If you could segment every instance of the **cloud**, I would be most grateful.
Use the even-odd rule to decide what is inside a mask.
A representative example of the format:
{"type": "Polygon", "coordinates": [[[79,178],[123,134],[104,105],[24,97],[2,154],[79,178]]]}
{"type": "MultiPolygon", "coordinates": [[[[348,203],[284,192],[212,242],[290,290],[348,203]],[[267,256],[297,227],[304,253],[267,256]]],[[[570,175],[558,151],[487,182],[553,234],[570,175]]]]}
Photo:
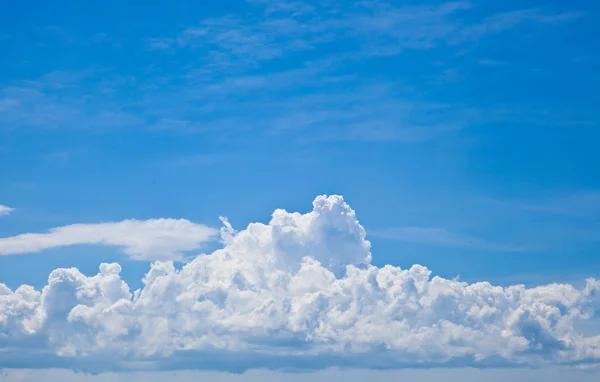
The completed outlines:
{"type": "Polygon", "coordinates": [[[4,205],[0,205],[0,216],[7,215],[13,212],[14,210],[15,209],[4,205]]]}
{"type": "Polygon", "coordinates": [[[546,191],[530,195],[511,198],[485,197],[479,199],[479,209],[495,216],[503,221],[504,235],[511,243],[518,243],[518,246],[538,251],[557,252],[578,254],[587,250],[588,245],[600,242],[600,226],[597,217],[600,212],[600,191],[592,189],[581,189],[579,190],[562,190],[546,191]]]}
{"type": "Polygon", "coordinates": [[[551,25],[566,22],[570,22],[586,15],[581,12],[567,12],[550,14],[545,13],[543,9],[533,8],[527,9],[514,10],[495,14],[488,17],[475,24],[466,26],[458,31],[458,41],[466,41],[479,39],[487,35],[515,28],[528,22],[551,25]]]}
{"type": "Polygon", "coordinates": [[[572,21],[584,15],[580,12],[547,13],[544,9],[531,8],[502,12],[473,20],[469,11],[476,7],[469,2],[449,1],[433,4],[411,5],[369,1],[353,3],[334,1],[315,3],[303,1],[279,2],[249,1],[250,5],[246,13],[206,19],[196,26],[186,28],[175,37],[152,38],[148,42],[148,48],[155,50],[170,50],[186,48],[209,48],[209,58],[215,67],[231,69],[241,64],[255,66],[261,62],[276,59],[288,53],[309,52],[343,40],[345,48],[340,56],[339,45],[334,48],[340,57],[362,58],[395,55],[406,49],[429,49],[440,46],[472,43],[492,34],[516,28],[525,23],[552,24],[572,21]]]}
{"type": "Polygon", "coordinates": [[[458,70],[439,67],[428,69],[437,72],[426,76],[443,79],[414,87],[410,85],[419,74],[402,81],[383,74],[377,81],[367,77],[359,68],[380,65],[376,60],[399,55],[408,51],[430,51],[434,49],[474,50],[487,37],[528,24],[545,25],[574,20],[578,13],[553,13],[543,9],[528,9],[487,14],[470,3],[453,1],[416,5],[369,1],[345,2],[335,0],[323,2],[293,1],[249,1],[233,13],[201,20],[198,24],[183,28],[177,35],[154,38],[148,42],[152,50],[163,50],[173,54],[193,52],[201,64],[182,69],[183,78],[172,79],[173,83],[184,81],[186,85],[165,95],[165,86],[161,86],[161,97],[152,100],[152,111],[166,114],[156,122],[156,129],[189,132],[217,131],[231,140],[240,138],[239,132],[254,131],[268,136],[286,134],[286,142],[297,142],[308,137],[316,141],[420,142],[439,137],[490,119],[490,110],[479,111],[459,104],[436,105],[433,89],[447,88],[447,81],[462,78],[458,70]],[[201,99],[204,105],[202,111],[196,106],[201,99]],[[303,133],[301,138],[290,136],[297,132],[303,133]]]}
{"type": "MultiPolygon", "coordinates": [[[[275,71],[249,73],[248,68],[225,73],[212,71],[189,69],[182,69],[182,74],[169,77],[167,81],[159,75],[132,82],[127,79],[97,70],[70,73],[53,72],[31,81],[17,81],[0,89],[0,128],[13,129],[25,128],[86,129],[98,132],[108,132],[123,128],[139,129],[166,132],[206,134],[211,138],[226,139],[233,142],[248,136],[247,132],[252,131],[251,139],[284,138],[286,142],[300,142],[299,134],[316,142],[345,141],[384,141],[419,142],[438,137],[463,127],[465,117],[456,105],[414,101],[418,98],[390,81],[365,82],[352,75],[342,75],[336,72],[338,66],[325,59],[275,71]],[[144,101],[122,102],[119,98],[132,91],[144,101]],[[161,93],[148,90],[160,85],[161,93]],[[88,102],[83,99],[93,98],[96,102],[88,102]],[[197,102],[202,102],[204,107],[197,107],[197,102]],[[136,113],[131,113],[130,107],[136,108],[136,113]]],[[[71,155],[63,150],[43,159],[63,164],[71,155]]]]}
{"type": "Polygon", "coordinates": [[[511,64],[510,63],[503,61],[491,59],[481,59],[476,62],[480,65],[491,67],[501,67],[508,66],[511,64]]]}
{"type": "MultiPolygon", "coordinates": [[[[252,76],[232,74],[221,81],[209,80],[206,73],[193,73],[188,82],[190,86],[180,89],[179,103],[166,111],[167,115],[155,125],[156,129],[190,133],[213,132],[227,137],[233,141],[240,138],[241,132],[250,139],[283,139],[287,142],[294,142],[296,146],[316,143],[360,141],[373,142],[392,141],[408,143],[423,142],[455,131],[465,126],[468,116],[450,104],[408,100],[404,90],[400,90],[391,83],[384,81],[373,83],[357,83],[354,78],[336,75],[333,68],[323,61],[300,69],[293,69],[252,76]],[[194,122],[170,119],[168,115],[176,108],[181,115],[187,114],[186,100],[203,100],[207,108],[203,110],[195,109],[194,122]],[[253,132],[252,137],[247,136],[249,131],[253,132]]],[[[172,97],[161,96],[152,100],[152,109],[161,112],[172,97]]]]}
{"type": "Polygon", "coordinates": [[[202,154],[182,156],[175,157],[165,161],[167,165],[177,167],[201,167],[213,165],[222,162],[226,161],[235,157],[237,155],[234,153],[205,153],[207,154],[202,154]]]}
{"type": "MultiPolygon", "coordinates": [[[[148,55],[153,65],[137,76],[93,68],[74,72],[54,71],[38,78],[0,84],[0,128],[78,128],[98,132],[108,132],[118,129],[204,134],[215,141],[243,142],[252,147],[252,139],[263,141],[275,135],[298,146],[302,140],[293,133],[319,141],[420,142],[436,138],[490,119],[491,110],[480,111],[481,117],[473,117],[473,107],[455,102],[438,107],[437,90],[447,91],[444,81],[420,84],[420,73],[406,76],[400,71],[394,75],[378,74],[376,79],[364,73],[362,68],[373,67],[373,60],[399,55],[407,50],[470,49],[489,36],[527,23],[552,24],[573,20],[575,13],[550,13],[540,8],[501,13],[487,17],[472,17],[472,3],[450,2],[412,6],[392,3],[367,1],[357,2],[250,1],[232,14],[220,14],[183,29],[178,34],[150,39],[148,44],[154,51],[137,52],[148,55]],[[179,54],[176,68],[164,64],[157,49],[179,54]]],[[[434,72],[425,76],[453,80],[461,77],[459,71],[427,64],[421,69],[434,72]]]]}
{"type": "Polygon", "coordinates": [[[7,369],[0,372],[3,382],[38,382],[52,380],[67,382],[121,382],[125,380],[133,382],[143,381],[168,382],[212,381],[225,382],[304,382],[308,380],[315,382],[343,381],[350,382],[361,382],[366,380],[435,382],[444,381],[478,382],[483,381],[493,382],[516,381],[537,381],[560,382],[568,381],[589,382],[597,382],[597,375],[589,371],[556,367],[551,367],[540,369],[485,369],[481,370],[470,368],[412,369],[396,370],[379,370],[331,369],[309,373],[289,373],[277,371],[261,370],[253,370],[242,373],[233,373],[189,370],[185,371],[141,372],[89,374],[80,373],[69,370],[50,369],[36,370],[19,369],[15,370],[7,369]]]}
{"type": "Polygon", "coordinates": [[[417,227],[407,226],[405,227],[391,227],[374,233],[371,235],[378,237],[412,243],[429,244],[464,248],[468,248],[484,250],[505,251],[513,251],[520,250],[519,248],[505,245],[500,245],[489,243],[483,240],[460,234],[451,232],[443,228],[429,227],[417,227]]]}
{"type": "Polygon", "coordinates": [[[183,251],[197,250],[205,242],[210,241],[218,231],[201,224],[197,224],[184,219],[151,219],[146,221],[134,220],[95,224],[76,224],[53,228],[47,233],[29,233],[6,238],[0,238],[0,256],[22,254],[38,252],[52,248],[84,244],[105,245],[121,247],[126,254],[137,260],[165,260],[170,259],[181,260],[183,251]]]}
{"type": "Polygon", "coordinates": [[[144,124],[143,119],[125,109],[122,104],[116,102],[108,95],[116,88],[124,88],[127,84],[124,78],[115,78],[109,73],[95,68],[91,69],[71,72],[53,71],[34,79],[15,81],[8,84],[0,83],[0,128],[10,130],[24,128],[40,128],[53,129],[57,128],[78,129],[88,129],[96,131],[105,131],[115,128],[138,127],[144,124]]]}
{"type": "Polygon", "coordinates": [[[317,369],[339,366],[358,368],[390,368],[413,367],[585,365],[600,363],[600,336],[585,336],[576,330],[574,322],[593,318],[600,305],[600,281],[589,279],[581,289],[566,283],[527,288],[521,285],[501,287],[482,282],[472,284],[431,276],[431,271],[420,264],[407,269],[387,265],[381,268],[371,265],[371,245],[354,212],[340,196],[317,196],[311,212],[303,214],[276,210],[268,224],[254,223],[237,232],[225,219],[221,234],[224,246],[209,255],[200,255],[177,271],[172,262],[154,262],[144,278],[142,288],[132,292],[120,275],[120,264],[101,264],[99,273],[88,277],[74,268],[53,270],[41,292],[25,285],[13,291],[0,284],[0,348],[0,364],[9,367],[71,367],[93,371],[149,369],[213,369],[240,371],[252,368],[317,369]]]}
{"type": "Polygon", "coordinates": [[[489,200],[489,202],[500,207],[526,211],[534,213],[539,213],[553,215],[562,215],[576,217],[596,216],[600,211],[600,191],[596,190],[580,190],[574,192],[542,197],[536,199],[524,200],[489,200]]]}

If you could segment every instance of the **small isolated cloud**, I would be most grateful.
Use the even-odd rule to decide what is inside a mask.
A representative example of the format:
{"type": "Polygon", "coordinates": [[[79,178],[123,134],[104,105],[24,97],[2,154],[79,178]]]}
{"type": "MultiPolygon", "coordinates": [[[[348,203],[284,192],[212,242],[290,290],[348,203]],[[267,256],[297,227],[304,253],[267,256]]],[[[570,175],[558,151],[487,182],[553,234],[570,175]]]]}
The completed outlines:
{"type": "Polygon", "coordinates": [[[125,253],[135,260],[182,260],[182,252],[198,249],[203,243],[211,240],[218,231],[201,224],[197,224],[184,219],[151,219],[146,221],[134,220],[95,224],[75,224],[54,228],[46,233],[28,233],[6,238],[0,238],[0,255],[12,255],[38,252],[51,248],[87,244],[105,245],[121,247],[125,253]]]}
{"type": "Polygon", "coordinates": [[[7,367],[71,367],[96,371],[145,369],[215,369],[238,371],[254,368],[324,368],[340,366],[358,368],[420,368],[468,366],[486,367],[493,366],[591,365],[600,363],[600,337],[578,332],[576,322],[593,319],[600,304],[600,281],[591,279],[581,288],[565,283],[527,288],[522,285],[502,287],[483,282],[471,284],[432,276],[430,270],[419,264],[406,269],[388,265],[381,268],[371,265],[371,246],[354,212],[340,196],[317,196],[311,212],[304,214],[276,210],[268,224],[253,223],[238,232],[224,219],[221,234],[224,247],[208,255],[201,255],[177,270],[171,262],[154,262],[143,280],[143,287],[133,292],[120,276],[121,265],[101,263],[98,275],[86,276],[75,268],[54,270],[41,291],[25,284],[14,291],[0,283],[0,349],[0,365],[7,367]]]}
{"type": "Polygon", "coordinates": [[[4,205],[0,205],[0,216],[8,215],[14,211],[14,208],[9,207],[4,205]]]}

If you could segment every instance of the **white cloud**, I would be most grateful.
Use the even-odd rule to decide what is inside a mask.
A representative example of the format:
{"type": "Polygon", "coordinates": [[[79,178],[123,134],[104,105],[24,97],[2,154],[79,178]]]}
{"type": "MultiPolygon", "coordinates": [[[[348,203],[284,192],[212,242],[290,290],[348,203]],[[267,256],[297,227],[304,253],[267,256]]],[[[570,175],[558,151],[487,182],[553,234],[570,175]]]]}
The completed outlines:
{"type": "Polygon", "coordinates": [[[65,246],[88,244],[98,244],[122,247],[124,252],[134,259],[143,260],[165,260],[170,259],[181,260],[182,252],[198,249],[202,243],[209,241],[218,231],[201,224],[197,224],[184,219],[152,219],[144,221],[134,220],[95,224],[76,224],[53,228],[47,233],[29,233],[7,238],[0,238],[0,256],[38,252],[46,249],[65,246]]]}
{"type": "Polygon", "coordinates": [[[0,216],[7,215],[13,212],[14,210],[14,208],[10,208],[10,207],[4,205],[0,205],[0,216]]]}
{"type": "Polygon", "coordinates": [[[99,274],[89,277],[74,268],[54,270],[41,292],[25,285],[14,291],[0,286],[0,347],[11,351],[0,353],[0,364],[10,367],[53,366],[68,365],[97,371],[132,369],[183,369],[198,368],[236,370],[261,367],[280,368],[323,368],[342,365],[363,368],[457,366],[520,366],[600,364],[600,336],[585,336],[575,329],[575,322],[592,318],[600,304],[600,281],[589,279],[582,289],[566,283],[529,288],[519,285],[504,288],[484,282],[472,284],[435,277],[421,264],[404,270],[390,265],[380,268],[371,265],[370,243],[353,210],[338,195],[315,199],[311,213],[303,214],[276,210],[269,224],[254,223],[237,233],[226,221],[222,233],[224,247],[208,255],[201,255],[177,271],[171,262],[154,262],[143,280],[143,288],[132,292],[119,275],[121,268],[118,264],[101,264],[99,274]]]}

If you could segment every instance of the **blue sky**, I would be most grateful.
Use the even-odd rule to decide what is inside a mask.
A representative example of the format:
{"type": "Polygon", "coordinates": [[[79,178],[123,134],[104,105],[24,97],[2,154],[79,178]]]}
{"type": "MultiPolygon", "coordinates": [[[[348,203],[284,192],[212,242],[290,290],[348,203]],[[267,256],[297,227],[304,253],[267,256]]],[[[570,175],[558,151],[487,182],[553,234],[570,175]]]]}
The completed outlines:
{"type": "MultiPolygon", "coordinates": [[[[19,209],[0,229],[5,236],[72,223],[170,216],[217,225],[217,215],[227,215],[236,226],[266,219],[274,208],[303,211],[316,194],[342,193],[356,210],[369,233],[398,227],[439,228],[455,238],[450,246],[432,230],[417,242],[371,238],[378,251],[377,262],[407,265],[417,262],[427,263],[446,276],[458,274],[471,278],[550,273],[588,274],[597,266],[600,177],[595,174],[600,155],[594,147],[598,137],[597,51],[595,6],[587,2],[460,3],[410,2],[374,5],[321,6],[310,11],[311,4],[288,5],[264,2],[181,3],[173,5],[139,3],[74,6],[71,2],[14,4],[2,17],[2,47],[6,58],[0,64],[3,106],[0,113],[1,203],[19,209]],[[478,246],[460,245],[465,236],[486,243],[478,246]]],[[[13,286],[21,282],[3,265],[1,278],[13,286]]],[[[64,258],[64,264],[97,261],[90,256],[84,259],[64,258]]],[[[44,283],[47,268],[26,281],[44,283]]],[[[41,257],[39,261],[52,262],[57,258],[41,257]]]]}
{"type": "Polygon", "coordinates": [[[133,290],[143,286],[142,279],[160,251],[173,251],[189,260],[198,252],[210,253],[222,245],[210,239],[222,225],[218,216],[226,216],[236,231],[253,222],[268,223],[275,208],[308,213],[317,194],[342,194],[367,232],[374,267],[423,265],[444,278],[532,286],[563,281],[580,287],[588,276],[600,278],[600,158],[598,46],[599,5],[589,1],[494,1],[460,2],[414,1],[371,2],[250,0],[209,2],[106,1],[94,4],[25,1],[12,4],[0,16],[0,187],[0,204],[11,209],[0,216],[0,281],[13,290],[26,283],[41,291],[53,269],[75,267],[89,277],[97,273],[100,262],[119,262],[122,278],[133,290]],[[85,233],[68,228],[55,245],[39,237],[39,250],[22,249],[35,241],[23,233],[39,233],[74,224],[86,224],[85,233]],[[187,219],[180,228],[164,223],[172,244],[156,240],[145,246],[138,243],[165,232],[148,219],[187,219]],[[138,219],[140,226],[109,225],[127,219],[138,219]]]}

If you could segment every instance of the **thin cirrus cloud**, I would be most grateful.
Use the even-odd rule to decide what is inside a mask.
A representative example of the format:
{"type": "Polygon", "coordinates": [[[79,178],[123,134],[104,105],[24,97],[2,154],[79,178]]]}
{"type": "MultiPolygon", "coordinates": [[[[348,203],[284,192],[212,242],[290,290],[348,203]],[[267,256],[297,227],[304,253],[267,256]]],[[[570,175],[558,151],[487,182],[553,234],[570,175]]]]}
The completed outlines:
{"type": "Polygon", "coordinates": [[[495,251],[521,251],[525,249],[515,246],[505,245],[490,243],[484,240],[461,234],[449,231],[443,228],[429,227],[403,226],[405,227],[392,227],[372,233],[372,236],[377,237],[411,243],[424,244],[453,247],[495,251]]]}
{"type": "Polygon", "coordinates": [[[0,255],[14,255],[38,252],[52,248],[86,244],[116,246],[133,259],[140,260],[183,260],[183,252],[198,249],[204,243],[212,239],[219,232],[212,228],[183,219],[151,219],[149,220],[126,220],[119,222],[114,222],[94,224],[75,224],[54,228],[45,233],[28,233],[6,238],[0,238],[0,255]]]}
{"type": "Polygon", "coordinates": [[[88,277],[75,268],[53,270],[43,290],[24,285],[13,291],[0,283],[0,345],[11,352],[0,352],[0,364],[9,367],[59,367],[63,365],[91,371],[206,369],[236,371],[259,368],[281,369],[347,367],[358,369],[389,368],[493,367],[558,366],[594,367],[600,363],[600,335],[580,332],[577,323],[593,320],[600,305],[600,281],[589,278],[581,288],[570,284],[553,284],[528,288],[522,285],[502,287],[485,282],[469,283],[432,276],[432,271],[418,263],[407,269],[388,265],[380,268],[372,265],[371,245],[354,212],[340,196],[319,196],[314,200],[312,211],[305,214],[276,210],[268,224],[254,223],[237,232],[225,219],[221,234],[224,246],[210,254],[198,256],[177,270],[172,262],[154,261],[143,280],[143,287],[133,292],[120,275],[121,265],[101,263],[98,274],[88,277]]]}
{"type": "Polygon", "coordinates": [[[559,13],[549,13],[542,9],[523,9],[501,12],[470,21],[466,12],[478,8],[472,3],[452,1],[423,5],[399,5],[375,2],[347,3],[335,1],[318,3],[298,2],[286,2],[286,7],[275,8],[273,2],[255,2],[248,13],[243,15],[231,15],[203,20],[198,26],[186,28],[176,36],[152,38],[148,41],[148,48],[155,50],[170,50],[178,48],[203,48],[210,45],[213,64],[217,67],[236,67],[277,58],[289,52],[308,51],[343,39],[349,48],[340,57],[364,58],[371,56],[392,55],[400,53],[404,49],[428,49],[442,45],[456,45],[477,41],[489,35],[518,27],[524,23],[555,24],[572,21],[583,16],[582,12],[570,11],[559,13]]]}
{"type": "Polygon", "coordinates": [[[34,79],[0,85],[0,128],[85,128],[107,132],[116,127],[181,132],[206,133],[239,140],[240,132],[252,131],[254,137],[275,133],[288,139],[296,133],[310,131],[307,135],[318,141],[385,141],[418,142],[446,135],[495,115],[489,110],[482,112],[464,105],[439,105],[435,100],[423,96],[433,84],[411,90],[397,80],[384,76],[376,83],[354,72],[353,65],[358,61],[398,55],[409,49],[428,50],[449,47],[460,49],[469,48],[489,36],[530,23],[547,26],[570,22],[583,15],[572,11],[558,13],[542,9],[513,10],[474,18],[468,12],[479,9],[473,3],[451,2],[414,6],[373,2],[251,2],[235,14],[217,15],[170,36],[160,36],[149,40],[149,45],[158,52],[148,52],[142,41],[138,49],[154,56],[167,48],[186,57],[185,49],[195,49],[193,62],[165,78],[161,70],[134,78],[117,72],[88,70],[71,73],[55,71],[34,79]],[[295,58],[277,69],[262,70],[261,63],[291,57],[295,58]],[[158,93],[148,90],[158,87],[162,90],[158,93]]]}
{"type": "Polygon", "coordinates": [[[571,193],[559,195],[548,196],[541,200],[517,200],[516,201],[491,199],[486,202],[499,207],[526,212],[553,215],[561,215],[581,218],[595,216],[600,210],[600,190],[580,190],[571,193]]]}
{"type": "Polygon", "coordinates": [[[7,215],[11,213],[16,209],[7,206],[5,205],[1,205],[0,203],[0,216],[1,216],[7,215]]]}

